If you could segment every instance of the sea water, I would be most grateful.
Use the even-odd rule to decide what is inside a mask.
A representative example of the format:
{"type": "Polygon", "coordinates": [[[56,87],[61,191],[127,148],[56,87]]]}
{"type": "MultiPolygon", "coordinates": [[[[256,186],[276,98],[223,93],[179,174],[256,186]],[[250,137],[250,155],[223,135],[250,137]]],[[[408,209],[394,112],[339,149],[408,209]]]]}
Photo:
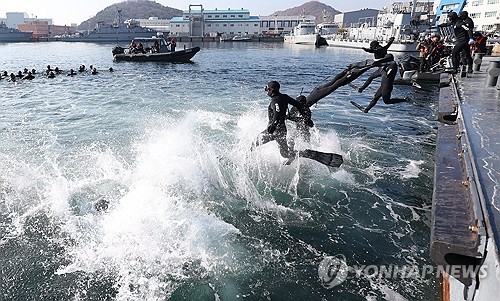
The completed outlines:
{"type": "MultiPolygon", "coordinates": [[[[2,44],[0,49],[1,71],[37,70],[36,78],[30,81],[0,81],[0,300],[434,300],[438,294],[436,274],[406,276],[356,272],[354,267],[415,267],[419,270],[432,263],[429,257],[430,217],[436,125],[435,116],[436,86],[395,86],[393,97],[411,97],[411,102],[385,106],[382,101],[366,115],[350,104],[350,99],[366,106],[380,82],[376,81],[362,94],[347,86],[341,88],[312,107],[314,126],[310,143],[296,140],[296,147],[338,153],[345,157],[341,168],[330,168],[304,157],[285,167],[275,141],[250,151],[250,147],[257,134],[266,128],[269,99],[263,88],[269,80],[280,80],[282,92],[294,96],[306,94],[351,63],[371,56],[358,50],[258,43],[204,43],[190,64],[112,62],[111,44],[71,43],[66,42],[2,44]],[[335,269],[327,265],[327,258],[342,258],[350,270],[340,284],[332,285],[335,269]],[[77,70],[80,65],[97,67],[97,76],[84,71],[73,77],[65,75],[70,68],[77,70]],[[49,65],[66,71],[52,79],[40,75],[49,65]],[[107,211],[96,211],[94,204],[103,198],[110,203],[107,211]]],[[[298,136],[293,124],[288,124],[290,138],[298,136]]]]}

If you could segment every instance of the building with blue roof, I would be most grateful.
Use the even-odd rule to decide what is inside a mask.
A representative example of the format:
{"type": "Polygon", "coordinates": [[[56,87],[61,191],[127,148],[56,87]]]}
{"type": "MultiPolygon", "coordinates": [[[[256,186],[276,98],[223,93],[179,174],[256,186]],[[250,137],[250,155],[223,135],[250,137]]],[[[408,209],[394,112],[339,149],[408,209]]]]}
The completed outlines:
{"type": "Polygon", "coordinates": [[[316,21],[314,16],[251,16],[249,10],[243,9],[205,10],[202,5],[190,5],[188,10],[183,11],[182,17],[175,17],[170,20],[170,31],[172,36],[216,36],[225,35],[229,36],[244,35],[280,35],[284,33],[288,33],[299,23],[304,20],[316,21]]]}
{"type": "Polygon", "coordinates": [[[176,17],[171,19],[171,34],[178,36],[204,36],[225,34],[232,35],[256,35],[261,34],[259,16],[251,16],[249,10],[245,9],[209,10],[205,10],[202,5],[190,5],[188,10],[183,11],[183,17],[176,17]]]}

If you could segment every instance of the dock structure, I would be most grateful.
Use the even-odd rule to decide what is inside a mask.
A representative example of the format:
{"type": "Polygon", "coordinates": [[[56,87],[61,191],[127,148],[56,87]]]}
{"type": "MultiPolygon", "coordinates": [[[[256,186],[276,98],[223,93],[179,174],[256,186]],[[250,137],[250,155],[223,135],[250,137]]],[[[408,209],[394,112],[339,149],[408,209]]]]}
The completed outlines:
{"type": "Polygon", "coordinates": [[[491,78],[500,74],[500,57],[484,57],[475,59],[474,73],[442,74],[440,81],[438,116],[439,122],[437,139],[431,227],[430,254],[433,261],[438,266],[443,278],[443,300],[498,300],[500,293],[500,113],[500,80],[491,78]]]}

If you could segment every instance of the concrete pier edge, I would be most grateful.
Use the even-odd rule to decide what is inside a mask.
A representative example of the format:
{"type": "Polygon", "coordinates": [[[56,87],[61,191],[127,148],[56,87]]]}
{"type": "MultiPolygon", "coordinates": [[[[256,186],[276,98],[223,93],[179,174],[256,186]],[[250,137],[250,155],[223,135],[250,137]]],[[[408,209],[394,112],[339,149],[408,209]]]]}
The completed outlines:
{"type": "Polygon", "coordinates": [[[479,274],[473,277],[463,274],[450,276],[446,272],[442,272],[443,284],[444,300],[492,300],[499,297],[500,291],[500,282],[498,278],[498,249],[495,239],[496,230],[491,224],[488,212],[488,200],[485,196],[478,172],[475,155],[472,149],[468,130],[472,130],[462,115],[462,103],[465,98],[464,94],[466,90],[463,85],[467,80],[475,81],[477,86],[486,76],[486,71],[480,71],[461,79],[458,75],[442,74],[440,82],[438,117],[439,123],[436,145],[436,156],[431,225],[430,255],[435,264],[442,266],[454,266],[481,267],[487,263],[490,273],[482,279],[479,274]]]}

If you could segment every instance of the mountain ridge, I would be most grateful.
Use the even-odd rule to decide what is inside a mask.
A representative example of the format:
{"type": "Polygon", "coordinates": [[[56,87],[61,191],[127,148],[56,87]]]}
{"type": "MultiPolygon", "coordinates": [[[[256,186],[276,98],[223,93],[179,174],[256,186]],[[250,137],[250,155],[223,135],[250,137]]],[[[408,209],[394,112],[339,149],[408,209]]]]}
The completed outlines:
{"type": "Polygon", "coordinates": [[[160,19],[170,19],[177,16],[182,16],[182,10],[168,7],[150,0],[129,0],[113,4],[100,11],[93,17],[81,23],[77,28],[80,30],[94,29],[98,22],[113,23],[117,15],[117,10],[121,9],[121,20],[122,22],[128,19],[147,19],[150,17],[157,17],[160,19]]]}
{"type": "Polygon", "coordinates": [[[316,23],[322,23],[325,15],[326,15],[328,21],[333,21],[333,16],[341,13],[341,12],[330,6],[324,3],[317,1],[309,1],[299,6],[280,11],[276,11],[271,15],[286,16],[299,16],[303,14],[316,16],[316,23]]]}

